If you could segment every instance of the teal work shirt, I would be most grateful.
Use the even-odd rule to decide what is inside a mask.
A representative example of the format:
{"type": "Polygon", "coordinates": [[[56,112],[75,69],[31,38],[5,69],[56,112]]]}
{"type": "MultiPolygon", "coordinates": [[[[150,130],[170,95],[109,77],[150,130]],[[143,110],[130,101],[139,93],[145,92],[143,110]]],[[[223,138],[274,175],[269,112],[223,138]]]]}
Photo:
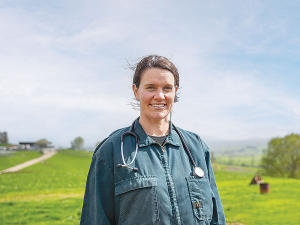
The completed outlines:
{"type": "MultiPolygon", "coordinates": [[[[129,131],[130,127],[123,128],[114,132],[97,147],[93,156],[87,180],[80,225],[141,225],[156,224],[163,225],[180,224],[189,225],[226,224],[224,212],[217,188],[210,160],[210,154],[207,146],[196,134],[178,128],[190,150],[197,166],[204,170],[204,177],[200,178],[193,175],[193,166],[185,150],[177,133],[170,124],[170,132],[162,146],[152,140],[145,132],[137,119],[134,126],[134,132],[139,136],[139,146],[136,158],[131,166],[138,168],[137,173],[125,167],[118,168],[116,164],[122,164],[121,147],[121,136],[124,132],[129,131]]],[[[131,162],[135,152],[136,141],[133,136],[127,135],[124,140],[124,156],[127,163],[131,162]]]]}

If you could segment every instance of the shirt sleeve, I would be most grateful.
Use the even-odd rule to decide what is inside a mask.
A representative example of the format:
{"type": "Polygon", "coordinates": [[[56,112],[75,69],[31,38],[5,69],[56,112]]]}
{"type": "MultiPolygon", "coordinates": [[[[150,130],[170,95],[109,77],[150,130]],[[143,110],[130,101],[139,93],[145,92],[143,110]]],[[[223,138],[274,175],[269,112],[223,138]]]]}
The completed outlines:
{"type": "Polygon", "coordinates": [[[208,172],[209,179],[212,192],[213,210],[213,215],[211,223],[211,225],[226,225],[225,213],[224,212],[222,204],[217,187],[215,178],[211,162],[210,157],[210,153],[208,148],[206,144],[201,140],[203,146],[206,151],[205,152],[205,156],[208,172]]]}
{"type": "Polygon", "coordinates": [[[80,225],[94,225],[98,224],[107,225],[111,225],[115,224],[114,205],[114,174],[113,169],[110,163],[106,161],[99,156],[100,154],[97,153],[93,156],[88,176],[87,178],[86,187],[83,205],[81,218],[80,225]]]}

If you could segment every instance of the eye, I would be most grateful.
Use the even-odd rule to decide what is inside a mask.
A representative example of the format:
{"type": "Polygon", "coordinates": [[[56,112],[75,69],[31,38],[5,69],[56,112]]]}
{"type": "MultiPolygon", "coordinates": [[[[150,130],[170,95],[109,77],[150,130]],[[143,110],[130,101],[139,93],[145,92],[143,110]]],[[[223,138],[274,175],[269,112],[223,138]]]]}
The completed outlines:
{"type": "Polygon", "coordinates": [[[153,86],[149,86],[145,89],[150,90],[154,90],[156,88],[153,86]]]}
{"type": "Polygon", "coordinates": [[[170,91],[172,90],[172,87],[168,86],[163,88],[165,89],[163,90],[170,91]]]}

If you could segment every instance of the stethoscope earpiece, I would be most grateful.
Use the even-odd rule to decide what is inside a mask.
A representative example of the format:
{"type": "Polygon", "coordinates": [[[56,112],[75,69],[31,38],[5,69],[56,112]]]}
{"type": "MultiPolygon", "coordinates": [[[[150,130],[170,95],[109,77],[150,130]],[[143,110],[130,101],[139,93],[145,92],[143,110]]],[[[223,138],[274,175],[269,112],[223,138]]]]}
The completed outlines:
{"type": "Polygon", "coordinates": [[[133,172],[138,172],[138,168],[134,167],[136,168],[132,168],[128,166],[120,164],[117,164],[118,169],[119,168],[123,167],[127,167],[129,169],[133,170],[133,172]]]}

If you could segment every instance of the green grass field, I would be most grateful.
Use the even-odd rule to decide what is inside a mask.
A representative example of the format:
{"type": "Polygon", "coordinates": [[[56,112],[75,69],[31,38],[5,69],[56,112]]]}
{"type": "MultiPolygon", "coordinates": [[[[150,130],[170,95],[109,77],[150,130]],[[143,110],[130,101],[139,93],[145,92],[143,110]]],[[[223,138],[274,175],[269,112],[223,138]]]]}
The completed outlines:
{"type": "Polygon", "coordinates": [[[0,154],[0,171],[16,165],[24,162],[38,157],[42,155],[40,152],[32,151],[19,151],[19,152],[3,154],[0,154]]]}
{"type": "Polygon", "coordinates": [[[260,154],[252,156],[238,156],[234,155],[230,156],[216,155],[216,162],[220,164],[232,165],[247,166],[252,166],[256,167],[260,166],[260,163],[262,155],[260,154]]]}
{"type": "Polygon", "coordinates": [[[65,149],[43,163],[36,164],[23,170],[22,172],[5,174],[0,174],[0,224],[78,224],[79,222],[86,179],[92,154],[91,152],[79,152],[65,149]]]}
{"type": "Polygon", "coordinates": [[[231,171],[226,171],[220,168],[215,174],[227,221],[231,223],[238,222],[249,225],[271,225],[296,224],[300,224],[300,194],[299,190],[300,184],[300,180],[294,179],[288,179],[268,177],[262,177],[265,183],[270,183],[270,194],[260,194],[260,189],[259,185],[249,185],[255,173],[251,172],[231,171]]]}
{"type": "MultiPolygon", "coordinates": [[[[69,150],[64,150],[55,155],[44,163],[40,163],[27,168],[21,172],[12,174],[0,174],[0,224],[69,224],[79,224],[86,178],[88,171],[92,153],[88,152],[81,152],[69,150]]],[[[255,185],[248,185],[256,172],[256,169],[247,168],[247,170],[240,170],[246,167],[228,168],[225,166],[214,165],[216,179],[226,216],[228,222],[239,222],[247,225],[282,224],[300,224],[300,193],[299,195],[300,180],[294,179],[288,179],[263,177],[264,181],[270,183],[270,188],[271,192],[268,194],[259,195],[259,186],[255,185]],[[233,169],[233,171],[227,169],[233,169]]]]}

